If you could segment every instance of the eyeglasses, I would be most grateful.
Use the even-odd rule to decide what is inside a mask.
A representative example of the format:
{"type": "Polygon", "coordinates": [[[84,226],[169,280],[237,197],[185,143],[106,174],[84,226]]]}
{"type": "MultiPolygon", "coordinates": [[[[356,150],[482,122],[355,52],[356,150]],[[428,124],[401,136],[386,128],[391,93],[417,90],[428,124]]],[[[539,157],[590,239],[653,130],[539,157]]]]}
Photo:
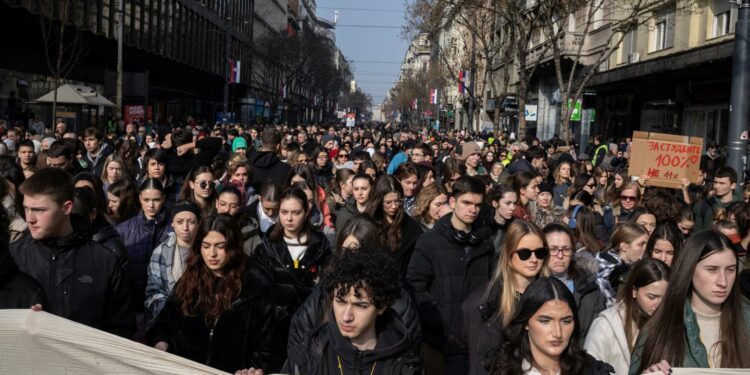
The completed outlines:
{"type": "Polygon", "coordinates": [[[213,189],[216,185],[214,181],[203,181],[199,182],[200,189],[205,189],[210,188],[208,189],[213,189]]]}
{"type": "Polygon", "coordinates": [[[551,255],[554,256],[558,256],[561,252],[564,256],[568,256],[572,255],[573,249],[570,247],[565,246],[567,247],[550,247],[549,250],[551,255]]]}
{"type": "Polygon", "coordinates": [[[317,159],[320,160],[326,160],[327,158],[327,156],[318,156],[317,159]]]}
{"type": "Polygon", "coordinates": [[[637,199],[637,197],[633,196],[621,195],[620,198],[621,201],[635,202],[637,199]]]}
{"type": "Polygon", "coordinates": [[[344,154],[340,153],[339,152],[338,157],[343,159],[344,158],[348,158],[348,154],[344,154]]]}
{"type": "Polygon", "coordinates": [[[524,248],[518,249],[514,251],[518,256],[520,260],[525,261],[531,258],[532,252],[538,260],[542,260],[546,259],[549,254],[549,249],[543,247],[535,249],[528,249],[524,248]]]}
{"type": "Polygon", "coordinates": [[[587,184],[586,187],[593,188],[595,188],[595,184],[587,184]]]}
{"type": "Polygon", "coordinates": [[[402,205],[403,204],[403,200],[399,199],[400,200],[388,201],[383,201],[383,205],[386,206],[395,206],[397,207],[402,205]]]}

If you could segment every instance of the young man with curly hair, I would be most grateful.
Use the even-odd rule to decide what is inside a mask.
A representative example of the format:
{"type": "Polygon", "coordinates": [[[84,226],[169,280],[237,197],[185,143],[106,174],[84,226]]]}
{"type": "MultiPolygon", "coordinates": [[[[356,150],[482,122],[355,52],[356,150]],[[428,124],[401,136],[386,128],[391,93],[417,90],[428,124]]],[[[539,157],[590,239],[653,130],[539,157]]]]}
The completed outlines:
{"type": "MultiPolygon", "coordinates": [[[[379,250],[361,249],[357,251],[348,251],[334,258],[328,272],[320,282],[329,297],[327,303],[328,318],[305,335],[308,339],[296,345],[292,344],[288,349],[287,373],[314,374],[418,374],[421,370],[418,354],[413,348],[410,335],[400,315],[390,308],[401,292],[399,271],[389,256],[379,250]]],[[[305,312],[298,312],[294,319],[299,319],[305,312]]]]}

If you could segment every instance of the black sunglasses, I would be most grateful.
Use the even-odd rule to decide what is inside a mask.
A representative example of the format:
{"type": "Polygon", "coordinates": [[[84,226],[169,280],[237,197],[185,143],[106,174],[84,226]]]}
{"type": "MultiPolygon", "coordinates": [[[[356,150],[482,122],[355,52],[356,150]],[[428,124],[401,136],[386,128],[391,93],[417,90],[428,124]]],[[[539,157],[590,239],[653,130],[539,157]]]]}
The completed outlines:
{"type": "Polygon", "coordinates": [[[209,188],[211,189],[215,188],[216,185],[214,181],[201,181],[199,184],[200,188],[203,189],[209,188]]]}
{"type": "Polygon", "coordinates": [[[530,249],[522,248],[515,251],[518,255],[521,260],[525,261],[529,259],[533,253],[537,259],[542,260],[546,259],[549,254],[549,248],[541,247],[536,249],[530,249]]]}

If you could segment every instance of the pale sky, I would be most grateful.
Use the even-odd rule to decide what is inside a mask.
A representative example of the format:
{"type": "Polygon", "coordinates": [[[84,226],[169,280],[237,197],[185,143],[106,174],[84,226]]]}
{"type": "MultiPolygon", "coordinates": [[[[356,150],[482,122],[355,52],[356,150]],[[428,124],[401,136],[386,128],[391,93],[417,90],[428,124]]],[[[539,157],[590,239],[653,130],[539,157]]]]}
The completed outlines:
{"type": "Polygon", "coordinates": [[[376,2],[361,0],[317,0],[317,15],[330,20],[334,19],[334,8],[339,9],[339,18],[335,33],[338,46],[348,60],[353,60],[353,69],[358,86],[365,92],[373,96],[373,106],[381,104],[388,90],[397,79],[400,68],[400,64],[408,47],[408,43],[401,38],[401,26],[404,22],[404,0],[381,0],[376,2]],[[399,28],[378,28],[350,27],[345,25],[376,26],[395,26],[399,28]]]}

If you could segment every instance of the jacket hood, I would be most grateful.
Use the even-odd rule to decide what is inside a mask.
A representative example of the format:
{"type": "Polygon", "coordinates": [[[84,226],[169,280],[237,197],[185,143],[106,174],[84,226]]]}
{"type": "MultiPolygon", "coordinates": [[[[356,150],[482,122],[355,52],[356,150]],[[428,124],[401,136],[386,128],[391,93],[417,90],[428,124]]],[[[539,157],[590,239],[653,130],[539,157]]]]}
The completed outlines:
{"type": "Polygon", "coordinates": [[[270,290],[272,285],[270,277],[271,277],[267,272],[259,267],[253,266],[249,259],[246,263],[247,267],[244,274],[242,282],[242,290],[240,294],[233,304],[233,305],[237,305],[264,294],[270,290]]]}
{"type": "Polygon", "coordinates": [[[89,240],[91,235],[91,226],[80,216],[75,214],[71,214],[70,217],[71,224],[73,228],[73,232],[67,236],[59,238],[50,238],[39,241],[45,246],[63,251],[69,250],[75,248],[89,240]]]}
{"type": "Polygon", "coordinates": [[[244,215],[240,220],[241,226],[241,232],[243,240],[245,240],[259,233],[259,226],[258,221],[254,218],[248,215],[244,215]]]}
{"type": "Polygon", "coordinates": [[[94,242],[101,243],[116,237],[119,237],[119,234],[114,226],[110,224],[103,220],[101,220],[92,224],[92,231],[94,233],[92,238],[94,242]]]}
{"type": "Polygon", "coordinates": [[[366,367],[369,368],[374,362],[390,358],[409,350],[409,341],[405,326],[399,317],[390,309],[387,309],[384,313],[377,318],[376,328],[377,330],[377,342],[376,347],[372,350],[359,351],[345,338],[341,335],[332,312],[330,314],[330,319],[326,326],[327,333],[331,338],[331,346],[335,353],[341,357],[342,366],[356,371],[361,370],[366,367]],[[358,362],[361,368],[354,368],[358,362]]]}
{"type": "Polygon", "coordinates": [[[525,159],[518,159],[510,164],[508,167],[509,174],[513,174],[521,171],[525,171],[529,172],[536,173],[533,167],[529,161],[525,159]]]}
{"type": "Polygon", "coordinates": [[[248,159],[249,163],[256,167],[261,168],[268,169],[281,162],[277,155],[273,152],[267,151],[263,151],[259,152],[254,152],[249,155],[248,159]]]}

